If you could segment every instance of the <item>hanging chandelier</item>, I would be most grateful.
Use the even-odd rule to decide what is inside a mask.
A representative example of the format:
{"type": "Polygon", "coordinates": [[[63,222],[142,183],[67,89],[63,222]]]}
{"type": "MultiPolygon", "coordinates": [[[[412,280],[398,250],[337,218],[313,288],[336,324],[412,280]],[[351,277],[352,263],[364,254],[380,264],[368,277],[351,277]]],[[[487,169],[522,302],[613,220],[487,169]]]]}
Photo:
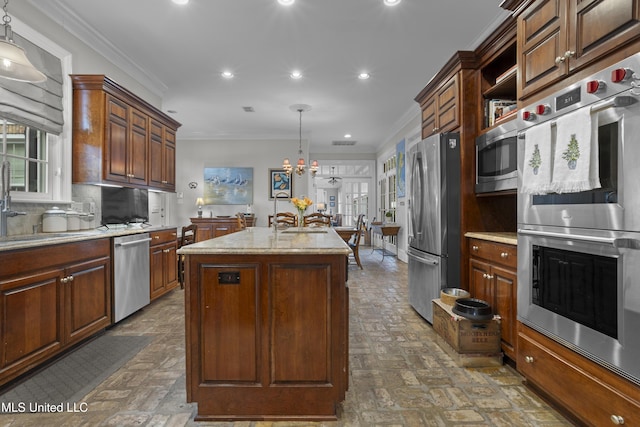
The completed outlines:
{"type": "Polygon", "coordinates": [[[0,36],[0,77],[23,82],[38,83],[46,81],[46,76],[34,67],[26,56],[24,49],[13,42],[13,34],[10,23],[11,19],[7,11],[8,0],[5,0],[3,9],[4,11],[3,21],[4,31],[4,37],[0,36]]]}
{"type": "MultiPolygon", "coordinates": [[[[291,106],[290,109],[299,113],[299,151],[298,149],[299,158],[295,167],[295,173],[299,176],[301,176],[306,172],[307,166],[303,157],[302,144],[302,113],[305,111],[310,111],[311,107],[308,105],[300,104],[291,106]]],[[[291,164],[288,158],[285,158],[282,167],[287,175],[291,175],[294,168],[291,164]]],[[[311,176],[315,177],[319,167],[317,160],[313,160],[308,168],[311,176]]]]}

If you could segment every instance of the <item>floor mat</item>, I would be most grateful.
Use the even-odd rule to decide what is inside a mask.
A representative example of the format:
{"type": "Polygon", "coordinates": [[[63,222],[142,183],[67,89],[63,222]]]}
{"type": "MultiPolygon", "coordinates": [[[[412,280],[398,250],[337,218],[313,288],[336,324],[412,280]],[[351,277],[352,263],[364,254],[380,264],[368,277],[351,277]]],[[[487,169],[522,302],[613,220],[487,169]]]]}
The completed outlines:
{"type": "Polygon", "coordinates": [[[152,337],[148,336],[121,336],[103,335],[79,348],[0,395],[0,402],[19,404],[54,404],[79,402],[82,398],[122,366],[150,342],[152,337]]]}

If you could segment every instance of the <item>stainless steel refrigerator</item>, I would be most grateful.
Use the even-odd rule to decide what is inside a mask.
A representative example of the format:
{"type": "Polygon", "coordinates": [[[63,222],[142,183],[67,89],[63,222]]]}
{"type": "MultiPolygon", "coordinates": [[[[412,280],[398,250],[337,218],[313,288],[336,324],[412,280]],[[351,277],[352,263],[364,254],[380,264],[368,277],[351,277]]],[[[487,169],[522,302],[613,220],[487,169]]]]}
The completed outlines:
{"type": "Polygon", "coordinates": [[[416,311],[429,322],[433,323],[432,300],[439,297],[441,289],[448,287],[460,287],[460,160],[459,133],[445,133],[432,136],[419,142],[409,150],[409,161],[410,171],[408,208],[409,218],[409,246],[408,250],[409,268],[409,302],[416,311]]]}

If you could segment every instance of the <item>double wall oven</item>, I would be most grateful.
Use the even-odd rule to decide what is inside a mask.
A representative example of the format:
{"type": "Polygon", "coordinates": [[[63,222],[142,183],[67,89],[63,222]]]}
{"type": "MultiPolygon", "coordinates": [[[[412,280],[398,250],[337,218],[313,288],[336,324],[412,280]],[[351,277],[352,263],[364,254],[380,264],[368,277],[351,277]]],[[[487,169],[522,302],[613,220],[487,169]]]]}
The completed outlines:
{"type": "Polygon", "coordinates": [[[640,54],[636,54],[523,109],[518,120],[518,317],[521,322],[640,385],[640,215],[640,54]],[[583,176],[587,176],[587,188],[573,189],[562,180],[570,180],[572,171],[559,171],[554,163],[572,161],[583,161],[583,176]],[[526,172],[544,163],[551,164],[544,179],[526,172]],[[566,126],[573,126],[566,138],[561,138],[566,126]],[[545,132],[534,131],[535,126],[549,126],[545,132]],[[530,183],[541,179],[538,192],[530,183]],[[573,117],[587,119],[585,123],[573,122],[573,117]]]}

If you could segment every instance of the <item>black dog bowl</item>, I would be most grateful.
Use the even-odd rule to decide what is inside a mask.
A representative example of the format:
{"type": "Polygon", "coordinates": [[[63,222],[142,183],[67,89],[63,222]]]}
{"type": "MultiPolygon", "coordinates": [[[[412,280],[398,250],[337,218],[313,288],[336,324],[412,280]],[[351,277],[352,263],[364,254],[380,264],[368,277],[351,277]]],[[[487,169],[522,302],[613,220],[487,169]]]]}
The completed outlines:
{"type": "Polygon", "coordinates": [[[460,298],[455,301],[452,311],[456,314],[471,320],[474,321],[484,321],[491,320],[493,317],[491,306],[485,301],[473,298],[460,298]]]}

